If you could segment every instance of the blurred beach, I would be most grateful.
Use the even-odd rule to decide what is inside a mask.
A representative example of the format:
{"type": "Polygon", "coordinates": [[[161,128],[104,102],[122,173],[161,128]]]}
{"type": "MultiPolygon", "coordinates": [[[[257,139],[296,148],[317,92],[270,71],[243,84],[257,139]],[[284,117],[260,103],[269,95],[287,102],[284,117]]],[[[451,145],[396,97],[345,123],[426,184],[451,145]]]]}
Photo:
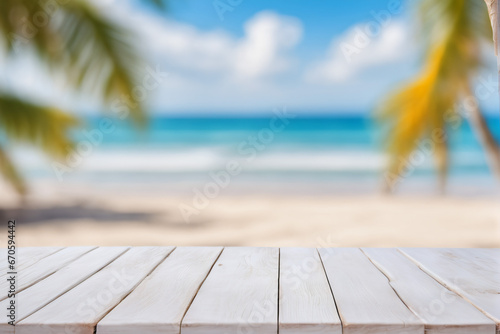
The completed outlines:
{"type": "MultiPolygon", "coordinates": [[[[176,195],[191,196],[197,188],[203,192],[203,187],[212,182],[219,184],[219,194],[282,194],[313,195],[320,194],[335,195],[374,194],[379,192],[387,176],[383,172],[387,162],[384,147],[383,127],[368,116],[322,116],[312,117],[302,113],[281,110],[254,117],[231,118],[225,117],[153,117],[143,132],[128,123],[109,118],[87,118],[85,127],[72,134],[76,141],[76,147],[66,161],[54,161],[34,151],[18,147],[12,149],[12,154],[23,173],[34,183],[52,183],[56,186],[68,184],[107,187],[124,192],[153,192],[162,195],[176,195]],[[227,164],[235,163],[237,171],[224,180],[218,181],[218,175],[227,174],[227,164]],[[105,131],[100,127],[104,119],[111,126],[105,131]]],[[[500,196],[500,186],[491,173],[482,147],[465,119],[458,131],[450,131],[450,164],[448,194],[462,196],[500,196]]],[[[394,193],[429,195],[437,194],[433,143],[425,140],[417,144],[416,153],[408,161],[408,167],[394,193]]],[[[500,119],[492,117],[488,119],[493,135],[500,139],[500,119]]]]}
{"type": "Polygon", "coordinates": [[[500,176],[500,128],[497,65],[486,6],[481,2],[399,1],[377,0],[361,2],[335,1],[218,1],[86,0],[45,7],[42,2],[7,1],[0,24],[0,97],[0,221],[17,220],[16,242],[20,246],[122,245],[341,246],[500,247],[500,181],[488,164],[496,165],[500,176]]]}
{"type": "MultiPolygon", "coordinates": [[[[223,195],[210,201],[209,205],[187,223],[179,211],[179,205],[191,202],[191,197],[135,194],[103,191],[91,192],[81,189],[62,189],[49,195],[43,190],[22,210],[11,209],[6,211],[4,219],[18,219],[17,238],[19,246],[122,245],[189,245],[262,246],[347,247],[351,246],[380,247],[500,247],[500,211],[498,207],[498,198],[455,198],[412,196],[389,197],[379,196],[339,196],[331,195],[319,196],[262,194],[258,196],[240,195],[227,196],[223,195]]],[[[2,232],[2,239],[7,236],[2,232]]]]}
{"type": "MultiPolygon", "coordinates": [[[[52,161],[22,147],[15,147],[14,158],[30,181],[31,191],[23,205],[11,194],[3,191],[0,199],[5,218],[19,220],[18,239],[21,246],[79,245],[158,245],[295,246],[328,247],[338,246],[417,247],[500,247],[500,187],[489,171],[483,151],[466,123],[453,135],[451,155],[452,164],[447,196],[439,196],[433,169],[432,146],[422,147],[421,156],[398,185],[396,195],[385,196],[380,193],[384,179],[385,156],[382,149],[383,140],[380,129],[372,119],[364,116],[294,116],[280,123],[272,113],[264,116],[240,118],[212,117],[152,117],[148,131],[138,132],[128,124],[113,119],[113,127],[104,132],[100,130],[101,118],[88,118],[85,128],[74,134],[79,145],[69,161],[52,161]]],[[[500,138],[499,118],[491,118],[491,127],[500,138]]]]}

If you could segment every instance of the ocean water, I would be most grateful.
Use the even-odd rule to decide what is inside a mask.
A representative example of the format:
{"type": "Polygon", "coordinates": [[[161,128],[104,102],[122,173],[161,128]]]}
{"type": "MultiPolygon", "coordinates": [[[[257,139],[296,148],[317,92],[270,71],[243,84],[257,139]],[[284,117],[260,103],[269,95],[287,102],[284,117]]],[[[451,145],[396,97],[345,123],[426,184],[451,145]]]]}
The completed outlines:
{"type": "MultiPolygon", "coordinates": [[[[62,162],[64,169],[56,168],[54,162],[28,150],[20,149],[15,152],[16,159],[28,177],[35,180],[49,180],[61,182],[81,182],[107,187],[119,187],[141,191],[153,191],[169,193],[190,193],[202,189],[213,181],[220,187],[219,192],[236,193],[246,192],[313,193],[371,193],[379,190],[385,177],[384,168],[387,157],[384,151],[384,132],[380,124],[368,117],[358,116],[311,117],[298,116],[290,119],[281,119],[270,116],[241,118],[213,117],[152,117],[146,130],[139,130],[130,124],[119,120],[111,120],[103,126],[102,118],[88,118],[83,129],[73,134],[79,145],[72,158],[62,162]]],[[[450,133],[451,166],[449,188],[451,192],[467,194],[499,194],[499,186],[490,173],[485,155],[472,130],[465,122],[460,129],[450,133]]],[[[436,189],[432,147],[426,146],[420,152],[407,175],[399,185],[397,191],[433,193],[436,189]]],[[[491,117],[488,122],[496,138],[500,141],[500,119],[491,117]]]]}

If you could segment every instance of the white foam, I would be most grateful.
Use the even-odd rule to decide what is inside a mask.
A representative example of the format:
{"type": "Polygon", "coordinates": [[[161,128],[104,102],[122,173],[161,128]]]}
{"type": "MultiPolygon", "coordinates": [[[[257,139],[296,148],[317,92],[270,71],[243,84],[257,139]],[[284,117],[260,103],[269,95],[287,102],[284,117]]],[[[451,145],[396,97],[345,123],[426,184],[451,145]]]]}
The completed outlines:
{"type": "MultiPolygon", "coordinates": [[[[266,172],[293,171],[316,172],[365,172],[370,173],[382,171],[386,165],[387,157],[384,153],[371,150],[348,149],[280,150],[259,152],[255,157],[212,147],[184,149],[166,149],[162,148],[144,149],[135,147],[131,148],[98,149],[82,159],[80,163],[70,165],[75,171],[90,172],[123,172],[144,173],[157,172],[166,173],[205,172],[224,168],[229,161],[237,160],[245,171],[266,172]]],[[[14,154],[17,164],[25,170],[30,171],[50,170],[52,161],[38,152],[31,150],[19,150],[14,154]]],[[[483,166],[485,160],[476,152],[459,152],[454,159],[459,167],[470,167],[483,166]]],[[[428,156],[416,168],[426,170],[434,169],[434,161],[432,156],[428,156]]]]}

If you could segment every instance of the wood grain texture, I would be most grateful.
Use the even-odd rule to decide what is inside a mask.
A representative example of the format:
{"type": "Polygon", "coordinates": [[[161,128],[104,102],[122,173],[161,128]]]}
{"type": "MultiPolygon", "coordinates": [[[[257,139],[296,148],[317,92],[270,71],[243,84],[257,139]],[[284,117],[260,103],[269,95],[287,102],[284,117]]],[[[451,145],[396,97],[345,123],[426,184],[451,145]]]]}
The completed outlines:
{"type": "Polygon", "coordinates": [[[439,283],[423,271],[414,263],[396,249],[366,248],[364,252],[377,267],[389,278],[390,284],[407,306],[418,316],[425,322],[426,334],[495,334],[495,323],[465,300],[439,283]]]}
{"type": "Polygon", "coordinates": [[[233,334],[238,333],[273,334],[277,333],[278,307],[278,273],[279,249],[275,248],[225,248],[208,277],[203,284],[183,320],[181,330],[183,334],[233,334]]]}
{"type": "MultiPolygon", "coordinates": [[[[228,334],[267,334],[280,332],[284,334],[312,333],[351,334],[467,334],[500,334],[500,249],[351,249],[259,248],[236,248],[158,247],[114,248],[72,247],[60,249],[18,249],[19,260],[18,323],[16,327],[5,326],[5,320],[0,320],[0,334],[94,334],[128,334],[132,333],[157,334],[228,334]]],[[[2,300],[0,308],[6,309],[7,300],[2,300]]]]}
{"type": "MultiPolygon", "coordinates": [[[[16,299],[17,306],[16,315],[16,323],[32,314],[74,287],[111,262],[128,249],[125,247],[103,247],[91,251],[62,268],[52,275],[17,294],[16,299]]],[[[13,333],[13,327],[7,323],[8,319],[2,319],[0,326],[0,334],[13,333]]],[[[0,308],[6,310],[11,300],[7,299],[0,302],[0,308]]]]}
{"type": "Polygon", "coordinates": [[[500,266],[500,249],[487,248],[478,248],[474,249],[456,249],[457,253],[462,254],[459,256],[464,256],[465,253],[468,256],[473,256],[481,262],[487,261],[486,264],[492,265],[496,265],[500,266]]]}
{"type": "Polygon", "coordinates": [[[319,250],[336,302],[337,307],[342,321],[344,334],[411,334],[424,334],[424,325],[404,304],[391,287],[388,280],[370,261],[360,249],[354,248],[324,248],[319,250]]]}
{"type": "Polygon", "coordinates": [[[164,262],[157,267],[153,273],[149,276],[122,302],[97,324],[97,334],[176,334],[180,333],[180,326],[183,317],[201,285],[207,276],[222,250],[222,247],[177,247],[164,262]]]}
{"type": "Polygon", "coordinates": [[[312,248],[280,248],[280,275],[279,322],[279,332],[283,334],[327,333],[336,334],[342,334],[342,328],[335,304],[325,272],[317,250],[312,248]]]}
{"type": "MultiPolygon", "coordinates": [[[[25,268],[20,268],[18,271],[17,286],[16,290],[18,293],[34,284],[55,272],[67,264],[75,260],[79,257],[97,247],[69,247],[61,250],[41,259],[35,263],[25,268]]],[[[10,283],[5,279],[5,280],[0,281],[0,300],[3,300],[7,298],[8,287],[10,283]]]]}
{"type": "Polygon", "coordinates": [[[119,303],[172,251],[174,247],[137,247],[131,249],[103,269],[57,299],[17,324],[16,329],[16,334],[52,334],[56,333],[87,334],[93,334],[97,322],[119,303]]]}
{"type": "Polygon", "coordinates": [[[400,250],[416,263],[423,270],[439,282],[466,299],[494,321],[497,323],[497,332],[500,333],[500,268],[499,261],[495,254],[498,250],[491,251],[483,250],[455,249],[433,249],[411,248],[404,248],[400,250]]]}
{"type": "MultiPolygon", "coordinates": [[[[17,271],[23,270],[37,262],[41,259],[63,249],[62,247],[21,247],[16,249],[17,257],[17,265],[16,267],[17,271]]],[[[0,264],[0,268],[1,280],[3,280],[5,275],[8,270],[7,255],[7,250],[5,247],[2,254],[5,254],[5,260],[0,264]]]]}

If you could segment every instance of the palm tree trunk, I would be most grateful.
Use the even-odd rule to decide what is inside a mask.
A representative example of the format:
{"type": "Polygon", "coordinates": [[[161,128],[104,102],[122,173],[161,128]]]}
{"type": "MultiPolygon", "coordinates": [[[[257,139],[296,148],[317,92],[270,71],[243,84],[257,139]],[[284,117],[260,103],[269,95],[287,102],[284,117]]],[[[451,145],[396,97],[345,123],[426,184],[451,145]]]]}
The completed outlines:
{"type": "Polygon", "coordinates": [[[493,31],[493,37],[495,44],[495,51],[498,56],[498,32],[499,34],[498,18],[497,14],[498,14],[500,3],[496,0],[485,0],[485,1],[487,5],[491,23],[493,31]]]}
{"type": "MultiPolygon", "coordinates": [[[[490,164],[490,167],[495,175],[500,178],[500,151],[498,143],[496,142],[488,128],[485,120],[479,110],[476,102],[474,110],[472,110],[470,119],[471,123],[487,152],[488,159],[490,164]]],[[[495,53],[497,56],[498,73],[499,83],[499,96],[500,94],[500,43],[499,39],[500,31],[500,27],[498,19],[498,13],[500,10],[500,1],[496,0],[485,0],[487,5],[492,27],[494,43],[495,53]]]]}
{"type": "Polygon", "coordinates": [[[500,10],[500,2],[497,0],[485,0],[487,5],[490,18],[493,31],[493,36],[495,48],[495,53],[497,56],[498,73],[499,83],[499,95],[500,93],[500,44],[499,40],[500,30],[500,26],[498,20],[498,13],[500,10]]]}
{"type": "MultiPolygon", "coordinates": [[[[500,148],[499,144],[495,139],[492,134],[487,124],[486,120],[480,110],[477,102],[470,108],[468,116],[468,120],[472,128],[482,145],[485,150],[489,166],[493,174],[500,180],[500,148]]],[[[469,96],[469,98],[475,98],[469,86],[467,93],[469,96]]]]}

